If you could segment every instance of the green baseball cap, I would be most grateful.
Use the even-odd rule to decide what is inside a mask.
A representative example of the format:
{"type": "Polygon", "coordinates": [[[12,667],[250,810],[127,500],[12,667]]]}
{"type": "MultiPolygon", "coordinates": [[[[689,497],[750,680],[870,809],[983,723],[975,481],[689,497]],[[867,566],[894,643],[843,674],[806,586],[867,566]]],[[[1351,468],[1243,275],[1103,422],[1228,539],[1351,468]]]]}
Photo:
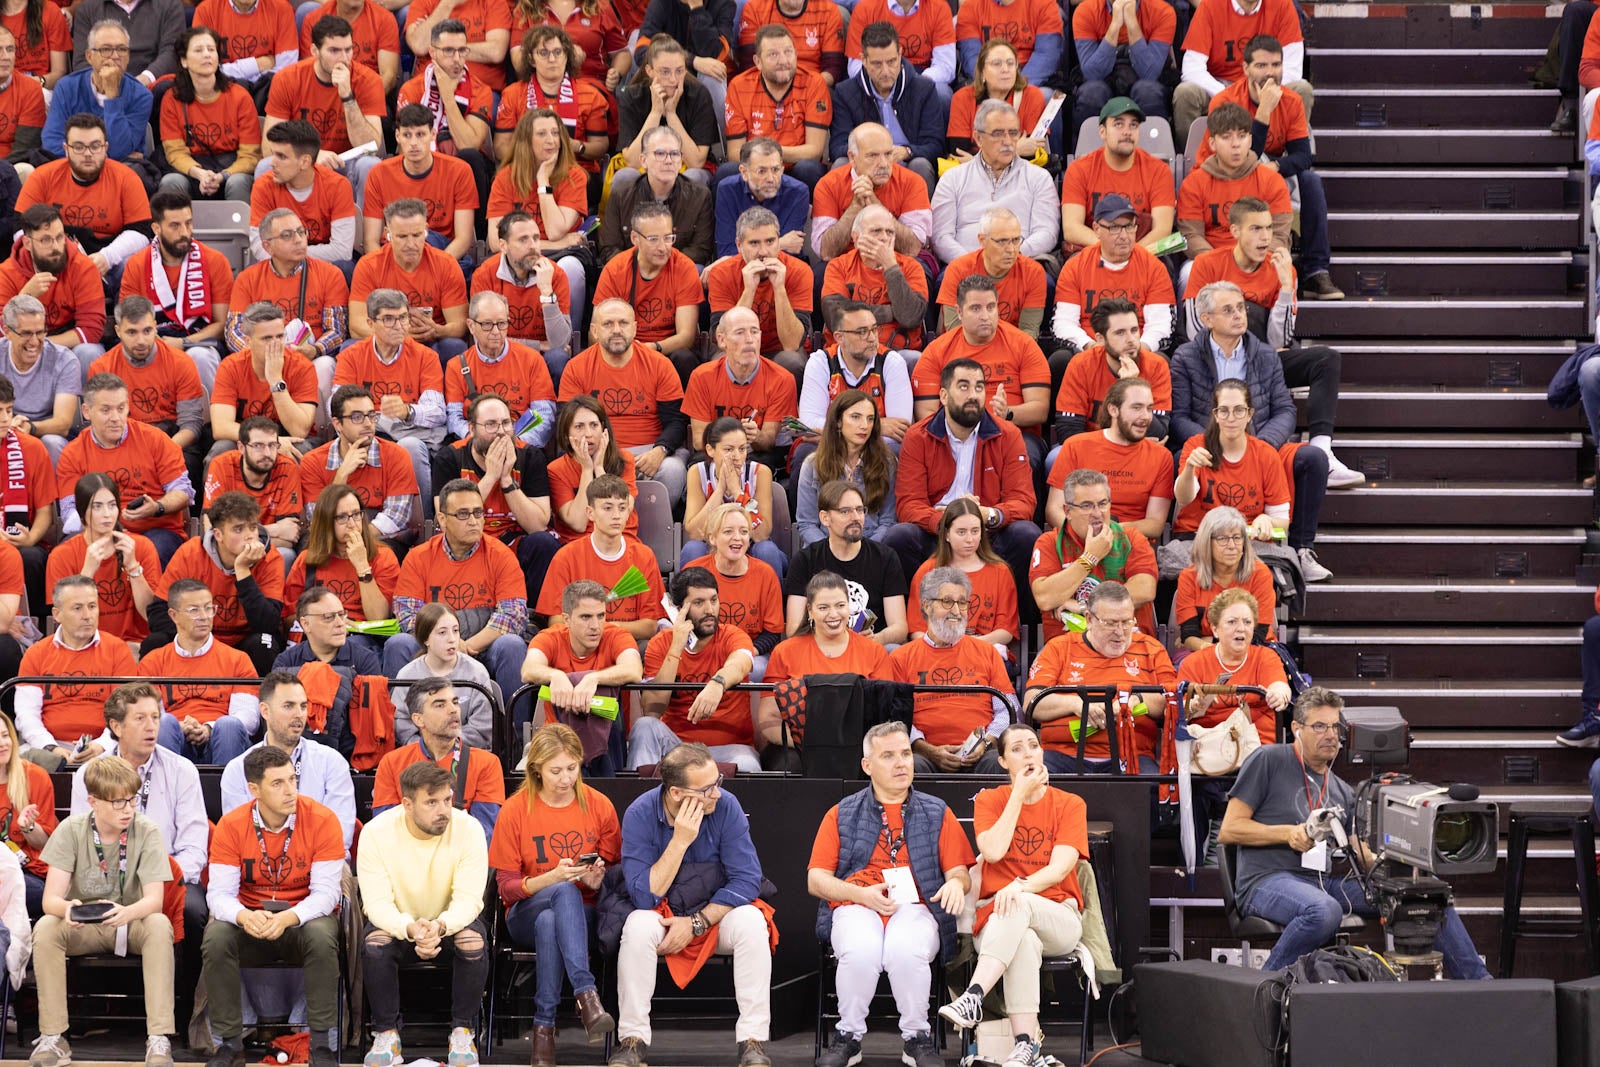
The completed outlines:
{"type": "Polygon", "coordinates": [[[1134,114],[1143,122],[1145,116],[1141,108],[1132,98],[1125,96],[1119,96],[1111,99],[1101,109],[1099,115],[1099,121],[1103,123],[1111,118],[1126,114],[1134,114]]]}

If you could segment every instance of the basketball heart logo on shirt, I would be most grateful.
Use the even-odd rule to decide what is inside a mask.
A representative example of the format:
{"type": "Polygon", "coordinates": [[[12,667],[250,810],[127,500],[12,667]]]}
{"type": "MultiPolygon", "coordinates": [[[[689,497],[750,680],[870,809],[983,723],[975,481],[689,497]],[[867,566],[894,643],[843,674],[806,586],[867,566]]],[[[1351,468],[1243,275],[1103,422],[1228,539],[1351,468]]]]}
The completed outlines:
{"type": "Polygon", "coordinates": [[[135,387],[130,392],[132,410],[143,415],[152,415],[156,410],[161,400],[160,391],[151,387],[135,387]]]}
{"type": "Polygon", "coordinates": [[[920,34],[907,34],[902,31],[900,35],[903,58],[914,66],[925,66],[928,59],[926,42],[920,34]]]}
{"type": "Polygon", "coordinates": [[[97,210],[94,206],[81,204],[64,204],[59,206],[64,225],[68,227],[92,228],[93,224],[96,220],[97,210]]]}
{"type": "MultiPolygon", "coordinates": [[[[75,698],[82,695],[85,687],[81,684],[61,682],[54,682],[55,696],[65,698],[75,698]]],[[[83,671],[77,670],[56,670],[56,675],[60,677],[81,677],[85,676],[83,671]]],[[[46,684],[46,696],[50,696],[51,684],[46,684]]]]}
{"type": "MultiPolygon", "coordinates": [[[[508,307],[509,330],[511,336],[522,337],[528,337],[536,320],[536,313],[534,308],[524,305],[508,307]]],[[[480,387],[480,391],[493,392],[496,386],[485,385],[480,387]]],[[[543,312],[538,312],[541,317],[543,312]]]]}
{"type": "Polygon", "coordinates": [[[319,582],[331,591],[345,604],[359,602],[359,593],[356,583],[348,579],[323,579],[319,582]]]}
{"type": "Polygon", "coordinates": [[[189,683],[180,683],[172,685],[172,690],[175,701],[191,700],[205,698],[209,693],[210,687],[201,684],[189,683]]]}
{"type": "Polygon", "coordinates": [[[473,604],[476,596],[476,589],[472,583],[452,583],[442,589],[440,594],[443,600],[456,611],[465,610],[473,604]]]}
{"type": "Polygon", "coordinates": [[[342,109],[334,108],[304,108],[306,121],[310,122],[323,135],[325,142],[329,133],[333,131],[340,122],[342,117],[342,109]]]}
{"type": "Polygon", "coordinates": [[[231,625],[243,625],[244,620],[240,602],[236,596],[217,596],[215,600],[216,612],[216,626],[220,628],[231,625]]]}
{"type": "Polygon", "coordinates": [[[551,853],[558,859],[565,858],[574,858],[583,853],[584,838],[581,832],[575,831],[564,831],[549,835],[548,841],[551,853]]]}
{"type": "Polygon", "coordinates": [[[964,673],[959,667],[950,666],[936,668],[932,671],[922,672],[924,679],[924,683],[938,686],[959,685],[964,683],[964,673]]]}
{"type": "Polygon", "coordinates": [[[1247,495],[1247,490],[1244,485],[1232,483],[1218,483],[1215,487],[1215,499],[1220,506],[1226,506],[1238,508],[1244,503],[1247,495]]]}
{"type": "Polygon", "coordinates": [[[400,382],[392,380],[375,381],[367,382],[367,386],[372,395],[374,402],[381,406],[382,400],[387,396],[392,394],[404,398],[402,387],[400,382]]]}
{"type": "Polygon", "coordinates": [[[649,297],[637,301],[635,306],[637,318],[640,322],[652,323],[663,317],[667,307],[667,302],[661,298],[649,297]]]}
{"type": "Polygon", "coordinates": [[[1013,841],[1019,852],[1024,857],[1033,857],[1046,843],[1046,835],[1042,829],[1035,827],[1018,827],[1014,833],[1013,841]]]}
{"type": "Polygon", "coordinates": [[[761,410],[752,405],[714,405],[719,416],[731,417],[742,421],[756,419],[761,410]]]}
{"type": "Polygon", "coordinates": [[[722,625],[741,628],[747,615],[747,609],[744,604],[724,601],[720,604],[719,621],[722,625]]]}
{"type": "Polygon", "coordinates": [[[113,579],[105,581],[96,581],[97,592],[102,611],[109,611],[121,608],[129,594],[129,587],[125,580],[113,579]]]}
{"type": "Polygon", "coordinates": [[[240,59],[261,56],[269,56],[275,54],[275,41],[260,35],[249,33],[232,34],[228,39],[228,55],[234,59],[240,59]]]}
{"type": "Polygon", "coordinates": [[[1026,24],[1014,22],[997,22],[990,27],[987,40],[999,39],[1007,41],[1015,45],[1032,42],[1034,35],[1031,29],[1026,24]]]}
{"type": "Polygon", "coordinates": [[[119,494],[123,499],[124,506],[130,504],[133,498],[140,494],[130,492],[133,484],[134,472],[124,467],[110,468],[103,471],[116,483],[119,489],[119,494]]]}
{"type": "Polygon", "coordinates": [[[608,413],[614,415],[630,414],[643,399],[641,395],[632,389],[623,387],[614,387],[599,391],[598,396],[608,413]]]}
{"type": "MultiPolygon", "coordinates": [[[[212,146],[220,144],[225,136],[229,132],[222,123],[206,121],[204,122],[193,122],[189,124],[190,135],[188,139],[190,143],[200,146],[212,146]]],[[[248,56],[256,53],[243,53],[248,56]]]]}

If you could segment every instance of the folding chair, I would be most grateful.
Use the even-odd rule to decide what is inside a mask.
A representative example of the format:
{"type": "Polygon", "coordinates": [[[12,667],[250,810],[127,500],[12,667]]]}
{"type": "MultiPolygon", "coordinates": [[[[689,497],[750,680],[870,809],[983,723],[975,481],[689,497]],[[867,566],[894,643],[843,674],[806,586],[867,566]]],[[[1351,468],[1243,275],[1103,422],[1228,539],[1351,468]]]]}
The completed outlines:
{"type": "Polygon", "coordinates": [[[194,239],[225,253],[236,273],[250,264],[249,237],[250,205],[239,201],[195,200],[192,205],[194,239]]]}

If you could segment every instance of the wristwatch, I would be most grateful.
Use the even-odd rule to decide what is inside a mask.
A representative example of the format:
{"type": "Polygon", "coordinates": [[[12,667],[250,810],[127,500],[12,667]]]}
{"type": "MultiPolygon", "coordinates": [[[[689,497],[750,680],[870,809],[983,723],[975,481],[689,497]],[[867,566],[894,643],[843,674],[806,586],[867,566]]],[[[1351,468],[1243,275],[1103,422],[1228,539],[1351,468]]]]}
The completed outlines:
{"type": "Polygon", "coordinates": [[[693,937],[698,937],[704,935],[709,928],[709,924],[702,913],[697,913],[691,917],[691,929],[693,937]]]}
{"type": "Polygon", "coordinates": [[[281,380],[277,383],[275,383],[270,386],[270,392],[277,393],[285,392],[289,389],[286,380],[281,380]]]}
{"type": "Polygon", "coordinates": [[[556,305],[558,301],[556,294],[552,293],[548,295],[541,295],[539,298],[540,303],[544,305],[556,305]]]}
{"type": "Polygon", "coordinates": [[[370,583],[375,580],[374,571],[370,570],[364,574],[357,574],[358,582],[363,583],[370,583]]]}
{"type": "Polygon", "coordinates": [[[502,480],[499,484],[503,494],[508,494],[514,491],[518,488],[517,483],[513,481],[502,480]]]}

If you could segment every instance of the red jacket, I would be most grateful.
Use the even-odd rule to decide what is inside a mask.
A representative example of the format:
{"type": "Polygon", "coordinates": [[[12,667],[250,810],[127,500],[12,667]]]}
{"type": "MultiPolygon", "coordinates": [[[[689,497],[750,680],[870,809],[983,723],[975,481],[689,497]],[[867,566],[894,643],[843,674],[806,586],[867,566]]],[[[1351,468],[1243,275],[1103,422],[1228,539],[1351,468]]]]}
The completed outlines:
{"type": "MultiPolygon", "coordinates": [[[[67,243],[67,259],[63,270],[41,300],[46,310],[46,328],[51,337],[75,326],[82,343],[99,343],[106,323],[104,290],[97,267],[70,238],[67,243]]],[[[21,236],[15,238],[11,256],[0,268],[0,305],[17,295],[37,271],[21,236]]]]}
{"type": "MultiPolygon", "coordinates": [[[[908,428],[903,441],[895,481],[897,518],[935,534],[942,514],[937,505],[955,479],[956,463],[950,445],[944,409],[908,428]]],[[[1036,508],[1034,481],[1022,432],[1009,422],[997,422],[987,410],[975,431],[979,438],[973,472],[974,493],[984,506],[1000,508],[1007,522],[1031,520],[1036,508]]]]}

